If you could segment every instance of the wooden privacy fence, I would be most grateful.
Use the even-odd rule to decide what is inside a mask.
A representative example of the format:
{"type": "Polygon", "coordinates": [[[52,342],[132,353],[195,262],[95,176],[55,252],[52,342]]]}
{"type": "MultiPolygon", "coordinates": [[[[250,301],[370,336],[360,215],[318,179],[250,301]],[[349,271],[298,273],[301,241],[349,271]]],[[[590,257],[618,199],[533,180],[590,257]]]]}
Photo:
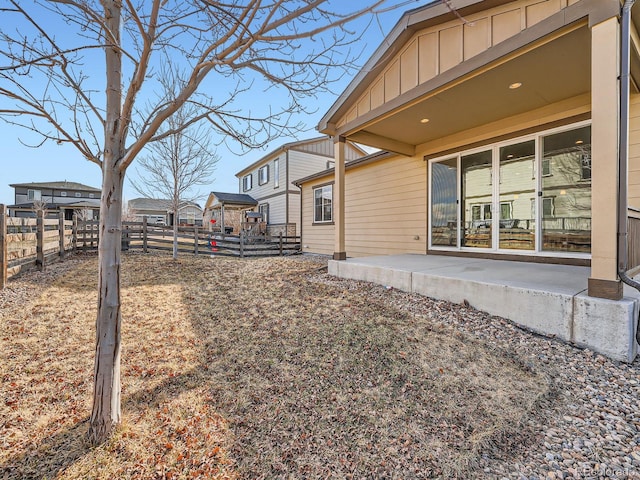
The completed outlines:
{"type": "MultiPolygon", "coordinates": [[[[177,246],[179,253],[203,254],[217,256],[243,257],[258,256],[279,256],[295,254],[300,252],[300,237],[294,236],[288,236],[281,233],[277,235],[249,235],[245,233],[238,235],[224,234],[220,232],[209,232],[206,228],[195,226],[180,226],[178,230],[177,246]]],[[[122,237],[122,251],[140,250],[144,253],[154,250],[173,252],[173,227],[148,223],[146,219],[141,222],[123,222],[122,237]]],[[[98,221],[78,221],[76,235],[76,248],[81,251],[87,251],[98,248],[98,221]]]]}
{"type": "Polygon", "coordinates": [[[64,220],[63,214],[57,219],[46,219],[40,211],[37,218],[25,218],[7,217],[5,205],[0,205],[0,289],[4,288],[9,277],[17,274],[24,269],[35,267],[43,270],[45,265],[64,257],[66,253],[74,249],[74,239],[73,222],[64,220]]]}

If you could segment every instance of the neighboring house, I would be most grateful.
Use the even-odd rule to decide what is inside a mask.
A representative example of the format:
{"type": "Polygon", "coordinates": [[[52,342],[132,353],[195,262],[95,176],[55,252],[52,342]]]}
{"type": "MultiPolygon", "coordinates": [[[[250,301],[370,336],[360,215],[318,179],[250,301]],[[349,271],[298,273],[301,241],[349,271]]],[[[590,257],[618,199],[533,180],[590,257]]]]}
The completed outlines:
{"type": "MultiPolygon", "coordinates": [[[[170,200],[163,199],[137,198],[128,201],[128,215],[135,221],[142,221],[143,217],[147,217],[147,223],[166,225],[173,225],[173,214],[170,200]]],[[[202,225],[202,210],[199,205],[193,202],[185,201],[180,204],[178,212],[178,223],[181,225],[202,225]]]]}
{"type": "Polygon", "coordinates": [[[36,215],[34,208],[34,201],[37,209],[39,204],[45,206],[50,217],[59,215],[59,212],[64,212],[65,219],[72,220],[74,213],[82,215],[84,219],[96,219],[99,215],[101,190],[93,187],[74,182],[62,181],[56,182],[40,182],[17,184],[11,184],[10,187],[14,188],[14,205],[8,206],[9,214],[16,217],[32,217],[36,215]]]}
{"type": "Polygon", "coordinates": [[[211,192],[205,205],[204,212],[204,222],[209,225],[209,231],[218,230],[221,232],[233,233],[237,235],[242,229],[242,223],[245,222],[245,212],[252,211],[257,207],[258,202],[249,195],[232,193],[216,192],[211,192]]]}
{"type": "MultiPolygon", "coordinates": [[[[338,261],[351,257],[405,253],[521,261],[523,279],[531,262],[587,266],[590,273],[583,295],[571,308],[571,315],[587,317],[587,345],[593,345],[596,337],[623,338],[628,352],[618,358],[632,359],[638,349],[633,338],[637,320],[638,301],[623,297],[618,261],[625,256],[623,228],[628,220],[627,206],[640,209],[640,41],[636,33],[640,28],[640,1],[632,8],[630,32],[622,26],[621,0],[463,0],[431,3],[407,12],[317,126],[320,132],[331,136],[336,143],[334,168],[295,181],[302,189],[302,241],[303,251],[330,254],[338,261]],[[351,162],[344,152],[349,140],[383,151],[351,162]],[[625,74],[619,58],[630,43],[630,73],[625,74]],[[595,321],[596,308],[612,308],[595,321]],[[599,298],[620,302],[593,303],[599,298]],[[630,120],[629,138],[625,124],[630,120]]],[[[563,337],[572,340],[580,324],[574,322],[563,337]]],[[[340,262],[331,262],[330,271],[338,271],[340,262]]]]}
{"type": "MultiPolygon", "coordinates": [[[[332,164],[334,155],[334,145],[329,137],[324,136],[285,144],[253,163],[236,174],[239,181],[239,192],[250,196],[257,201],[257,209],[263,216],[263,220],[267,225],[269,233],[274,234],[281,232],[291,235],[297,234],[300,217],[300,189],[291,182],[295,179],[326,169],[332,164]]],[[[354,159],[366,155],[365,151],[348,141],[345,148],[346,159],[354,159]]]]}

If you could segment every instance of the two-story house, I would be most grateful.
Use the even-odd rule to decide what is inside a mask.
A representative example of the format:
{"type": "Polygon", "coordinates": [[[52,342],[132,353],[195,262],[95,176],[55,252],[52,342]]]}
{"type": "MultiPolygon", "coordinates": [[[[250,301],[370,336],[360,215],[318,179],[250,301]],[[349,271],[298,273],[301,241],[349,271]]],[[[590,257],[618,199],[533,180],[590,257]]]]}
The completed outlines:
{"type": "Polygon", "coordinates": [[[99,216],[101,189],[74,182],[70,182],[66,181],[9,184],[14,190],[14,204],[8,207],[10,215],[16,217],[32,217],[36,215],[36,210],[40,208],[46,209],[48,216],[56,216],[63,210],[66,220],[72,220],[74,213],[81,212],[85,219],[95,219],[99,216]]]}
{"type": "MultiPolygon", "coordinates": [[[[262,219],[267,225],[267,230],[272,234],[282,232],[288,235],[296,235],[299,230],[300,218],[300,188],[293,184],[293,180],[325,170],[333,165],[334,153],[334,144],[330,137],[324,136],[285,144],[235,174],[239,182],[239,192],[250,196],[257,201],[257,209],[262,215],[262,219]]],[[[350,160],[360,158],[368,153],[352,142],[347,142],[345,152],[346,158],[350,160]]]]}

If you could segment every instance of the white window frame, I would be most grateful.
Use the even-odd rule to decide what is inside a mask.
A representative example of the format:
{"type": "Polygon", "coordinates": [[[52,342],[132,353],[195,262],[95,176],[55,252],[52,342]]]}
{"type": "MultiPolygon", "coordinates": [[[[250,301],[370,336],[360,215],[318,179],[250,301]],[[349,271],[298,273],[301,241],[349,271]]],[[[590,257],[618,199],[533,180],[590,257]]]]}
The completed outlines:
{"type": "Polygon", "coordinates": [[[267,184],[269,181],[269,166],[268,164],[259,168],[258,173],[258,185],[261,186],[267,184]]]}
{"type": "MultiPolygon", "coordinates": [[[[495,160],[500,147],[534,139],[536,143],[536,156],[534,164],[541,174],[537,176],[536,193],[534,207],[536,211],[535,223],[535,229],[537,233],[536,246],[535,250],[503,250],[495,246],[488,248],[467,248],[460,245],[459,237],[456,246],[432,245],[432,232],[430,219],[428,223],[428,248],[433,250],[487,252],[491,253],[516,254],[531,256],[537,256],[571,258],[591,258],[591,254],[575,252],[557,252],[542,250],[542,238],[539,233],[542,229],[543,200],[549,197],[537,195],[542,191],[542,178],[549,175],[542,175],[542,161],[543,157],[541,145],[543,137],[592,125],[591,120],[587,120],[547,130],[542,130],[529,135],[514,138],[498,143],[489,144],[428,160],[427,181],[431,182],[433,164],[457,157],[457,172],[458,222],[460,222],[463,201],[460,197],[462,189],[461,157],[486,150],[492,150],[494,159],[492,171],[496,170],[499,177],[499,164],[495,166],[495,160]]],[[[499,195],[499,183],[492,184],[494,207],[500,208],[499,195]]],[[[498,243],[499,233],[499,220],[494,223],[492,238],[498,243]]],[[[431,195],[428,195],[428,211],[431,212],[431,195]]],[[[555,201],[552,199],[552,210],[555,209],[555,201]]],[[[550,176],[553,174],[550,164],[550,176]]]]}
{"type": "Polygon", "coordinates": [[[333,221],[333,184],[327,184],[313,188],[313,224],[332,223],[333,221]],[[331,213],[330,218],[324,218],[324,203],[322,204],[321,215],[322,219],[318,219],[316,215],[317,210],[316,197],[316,191],[321,190],[320,200],[324,198],[323,194],[325,189],[330,189],[331,193],[331,213]]]}
{"type": "Polygon", "coordinates": [[[89,198],[93,198],[91,199],[95,198],[95,194],[93,193],[89,193],[89,198]]]}
{"type": "Polygon", "coordinates": [[[252,189],[252,174],[247,174],[249,175],[245,175],[242,179],[242,184],[243,190],[244,192],[249,191],[252,189]]]}
{"type": "Polygon", "coordinates": [[[82,197],[82,193],[80,192],[75,192],[75,194],[74,194],[76,198],[80,198],[82,197]]]}
{"type": "Polygon", "coordinates": [[[67,197],[67,192],[65,191],[61,191],[60,194],[61,197],[67,197]]]}
{"type": "Polygon", "coordinates": [[[274,162],[274,173],[273,171],[274,178],[274,188],[279,188],[279,173],[280,175],[279,168],[279,159],[275,159],[274,162]]]}

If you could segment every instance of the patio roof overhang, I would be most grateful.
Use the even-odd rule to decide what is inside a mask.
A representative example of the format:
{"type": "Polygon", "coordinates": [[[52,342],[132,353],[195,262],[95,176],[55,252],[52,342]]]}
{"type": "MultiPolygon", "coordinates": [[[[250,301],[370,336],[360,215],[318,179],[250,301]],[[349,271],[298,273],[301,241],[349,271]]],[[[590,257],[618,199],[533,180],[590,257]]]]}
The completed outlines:
{"type": "MultiPolygon", "coordinates": [[[[349,105],[358,100],[353,96],[325,116],[319,126],[321,132],[411,157],[421,150],[420,146],[455,134],[490,125],[495,122],[513,117],[563,101],[567,103],[567,111],[574,105],[584,105],[575,111],[584,117],[589,117],[591,84],[591,25],[599,20],[600,13],[578,8],[573,16],[563,11],[423,83],[409,91],[349,122],[338,125],[349,105]],[[522,83],[520,88],[509,88],[516,83],[522,83]]],[[[634,27],[632,55],[632,89],[638,90],[636,82],[640,81],[640,37],[634,27]]]]}

